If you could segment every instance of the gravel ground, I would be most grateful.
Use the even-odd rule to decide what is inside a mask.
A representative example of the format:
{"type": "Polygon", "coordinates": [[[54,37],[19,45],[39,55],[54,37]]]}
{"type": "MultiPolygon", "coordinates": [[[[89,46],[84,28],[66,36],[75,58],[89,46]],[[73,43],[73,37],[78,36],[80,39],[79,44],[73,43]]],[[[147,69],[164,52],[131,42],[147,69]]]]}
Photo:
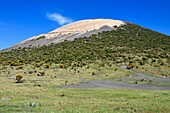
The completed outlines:
{"type": "Polygon", "coordinates": [[[124,80],[119,81],[115,81],[118,79],[108,80],[91,80],[85,81],[82,83],[74,85],[63,86],[63,88],[108,88],[125,89],[131,89],[148,90],[170,90],[170,85],[162,85],[146,84],[142,84],[128,83],[128,81],[133,79],[134,80],[142,80],[140,79],[148,80],[152,80],[154,82],[164,82],[168,83],[170,82],[170,78],[159,78],[146,75],[142,73],[139,73],[135,72],[136,74],[136,76],[129,77],[123,78],[122,79],[124,80]]]}

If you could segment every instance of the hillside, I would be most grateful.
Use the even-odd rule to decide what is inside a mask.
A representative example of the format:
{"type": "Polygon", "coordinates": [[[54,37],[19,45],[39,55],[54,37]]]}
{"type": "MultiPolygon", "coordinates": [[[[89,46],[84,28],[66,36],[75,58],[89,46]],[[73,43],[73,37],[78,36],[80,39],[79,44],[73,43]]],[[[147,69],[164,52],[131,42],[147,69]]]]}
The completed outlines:
{"type": "MultiPolygon", "coordinates": [[[[99,29],[92,36],[75,38],[75,40],[65,40],[59,43],[53,43],[48,45],[23,47],[18,46],[18,49],[8,49],[8,51],[0,53],[0,102],[1,107],[0,112],[57,112],[55,111],[64,112],[119,112],[166,112],[170,111],[169,105],[170,87],[170,37],[136,25],[131,23],[126,23],[122,26],[113,27],[105,26],[99,29]]],[[[40,40],[47,37],[36,38],[33,42],[40,40]]]]}
{"type": "Polygon", "coordinates": [[[70,40],[71,41],[75,39],[75,38],[84,37],[84,36],[88,37],[92,35],[92,34],[96,34],[101,32],[106,31],[116,30],[118,26],[119,27],[125,25],[125,22],[119,20],[105,19],[88,19],[86,20],[82,20],[71,23],[56,29],[50,32],[45,34],[41,34],[37,36],[34,36],[15,45],[5,49],[5,50],[2,51],[9,51],[13,49],[15,49],[27,47],[37,47],[45,45],[49,45],[53,43],[54,44],[62,42],[66,40],[70,40]]]}
{"type": "Polygon", "coordinates": [[[22,48],[8,52],[0,53],[0,64],[3,65],[20,66],[18,65],[30,64],[34,66],[40,67],[46,64],[50,66],[53,64],[60,64],[64,65],[64,68],[69,68],[82,67],[88,65],[92,63],[96,63],[101,66],[105,66],[106,65],[111,67],[114,65],[119,66],[125,66],[130,69],[132,68],[137,71],[147,73],[151,75],[155,75],[161,77],[170,77],[170,37],[150,30],[131,23],[126,23],[126,25],[116,28],[116,30],[106,31],[101,33],[95,34],[89,37],[76,38],[74,41],[65,40],[65,41],[57,44],[53,44],[53,43],[48,46],[45,45],[40,47],[34,47],[22,48]]]}

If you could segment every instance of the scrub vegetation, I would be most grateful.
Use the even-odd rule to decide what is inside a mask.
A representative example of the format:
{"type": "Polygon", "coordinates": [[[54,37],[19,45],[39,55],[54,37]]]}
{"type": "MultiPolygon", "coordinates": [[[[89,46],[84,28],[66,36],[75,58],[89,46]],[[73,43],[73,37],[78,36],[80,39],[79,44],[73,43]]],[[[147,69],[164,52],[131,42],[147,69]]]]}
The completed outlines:
{"type": "MultiPolygon", "coordinates": [[[[116,29],[118,30],[108,31],[87,37],[78,38],[73,41],[65,41],[58,44],[52,44],[48,46],[22,48],[15,50],[0,53],[0,112],[6,112],[10,113],[17,112],[72,112],[166,112],[170,111],[169,105],[170,91],[153,91],[131,90],[109,89],[70,89],[60,88],[63,86],[73,84],[82,83],[86,80],[111,80],[115,78],[120,78],[135,75],[131,70],[162,78],[170,78],[170,37],[130,23],[126,25],[116,29]]],[[[143,85],[145,82],[138,81],[143,85]]],[[[157,84],[155,81],[151,84],[157,84]]],[[[164,84],[163,82],[158,84],[164,84]]]]}

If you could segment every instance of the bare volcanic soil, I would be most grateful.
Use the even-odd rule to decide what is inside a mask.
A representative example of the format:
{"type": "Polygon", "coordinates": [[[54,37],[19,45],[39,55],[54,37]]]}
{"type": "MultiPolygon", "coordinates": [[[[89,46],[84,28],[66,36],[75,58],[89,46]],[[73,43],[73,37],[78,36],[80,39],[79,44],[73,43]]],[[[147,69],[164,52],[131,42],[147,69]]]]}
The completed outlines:
{"type": "Polygon", "coordinates": [[[79,84],[73,85],[64,86],[64,88],[108,88],[125,89],[131,89],[148,90],[170,90],[170,79],[168,78],[159,78],[146,75],[147,74],[139,73],[135,72],[136,75],[135,76],[127,77],[121,79],[105,80],[92,80],[84,81],[84,82],[79,84]]]}

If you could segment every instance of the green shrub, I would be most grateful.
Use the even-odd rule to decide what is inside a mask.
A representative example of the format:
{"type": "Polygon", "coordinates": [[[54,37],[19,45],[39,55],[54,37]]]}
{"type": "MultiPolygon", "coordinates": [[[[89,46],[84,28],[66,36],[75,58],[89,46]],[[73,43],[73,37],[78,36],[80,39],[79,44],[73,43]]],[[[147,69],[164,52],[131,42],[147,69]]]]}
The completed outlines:
{"type": "Polygon", "coordinates": [[[59,66],[60,68],[64,68],[65,67],[64,64],[60,64],[59,66]]]}
{"type": "Polygon", "coordinates": [[[135,66],[134,65],[130,63],[130,64],[127,65],[127,69],[131,69],[135,66]]]}
{"type": "Polygon", "coordinates": [[[23,67],[21,66],[19,66],[15,68],[18,69],[16,70],[23,69],[23,67]]]}
{"type": "Polygon", "coordinates": [[[23,83],[23,80],[20,80],[24,77],[23,76],[22,74],[16,74],[16,83],[23,83]]]}
{"type": "Polygon", "coordinates": [[[44,64],[44,67],[48,69],[50,66],[48,64],[44,64]]]}
{"type": "Polygon", "coordinates": [[[40,72],[36,75],[39,76],[45,76],[45,72],[40,72]]]}

